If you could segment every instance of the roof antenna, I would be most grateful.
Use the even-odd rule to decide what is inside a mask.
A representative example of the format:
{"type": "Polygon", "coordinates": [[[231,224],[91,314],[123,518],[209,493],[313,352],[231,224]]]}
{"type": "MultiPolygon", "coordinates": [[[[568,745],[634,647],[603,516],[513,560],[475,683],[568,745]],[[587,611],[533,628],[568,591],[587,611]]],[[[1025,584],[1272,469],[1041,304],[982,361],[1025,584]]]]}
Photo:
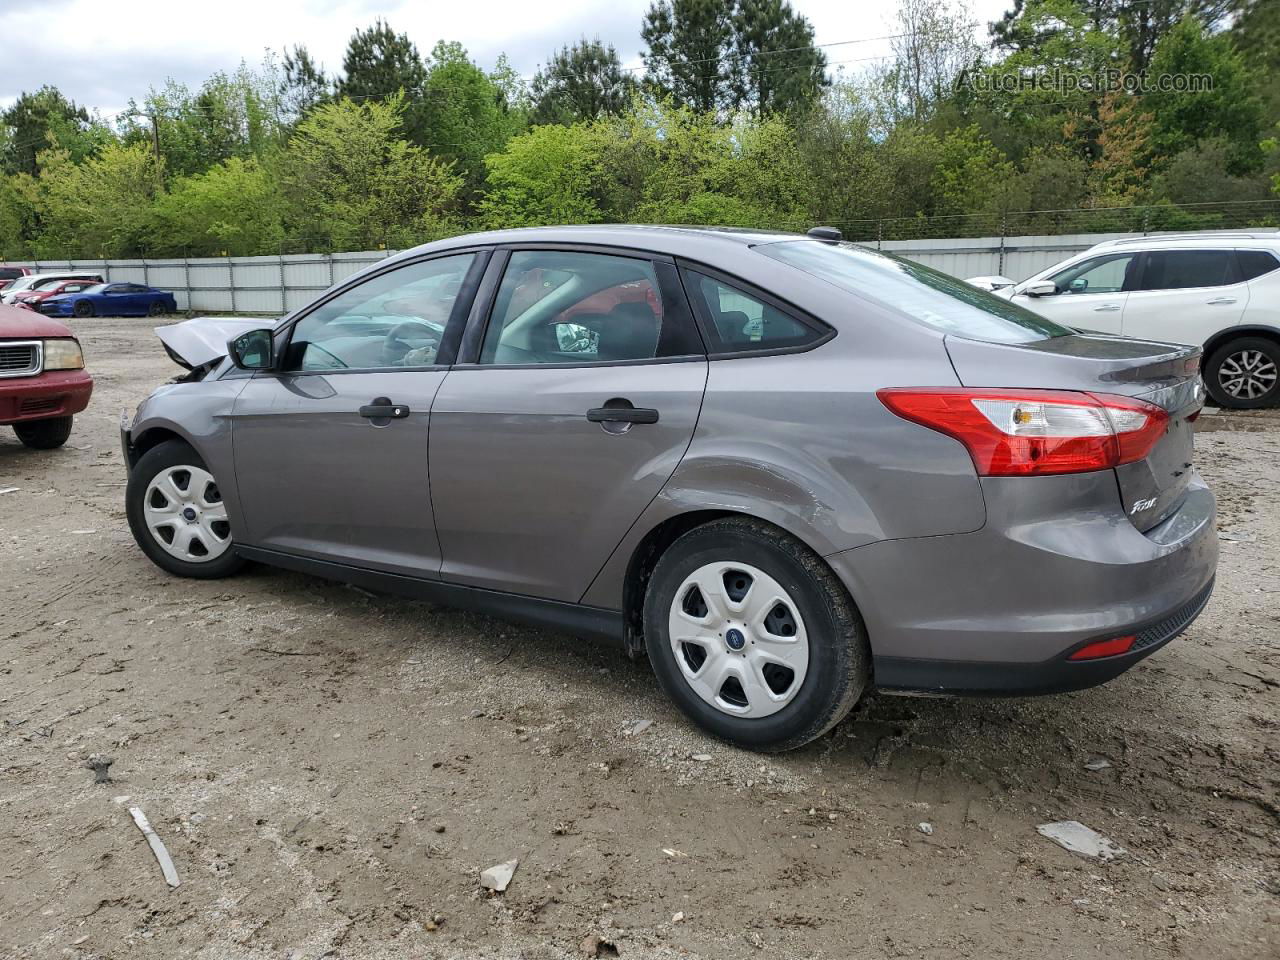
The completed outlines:
{"type": "Polygon", "coordinates": [[[839,242],[843,240],[842,232],[838,229],[828,226],[814,226],[807,231],[806,235],[819,240],[833,242],[839,242]]]}

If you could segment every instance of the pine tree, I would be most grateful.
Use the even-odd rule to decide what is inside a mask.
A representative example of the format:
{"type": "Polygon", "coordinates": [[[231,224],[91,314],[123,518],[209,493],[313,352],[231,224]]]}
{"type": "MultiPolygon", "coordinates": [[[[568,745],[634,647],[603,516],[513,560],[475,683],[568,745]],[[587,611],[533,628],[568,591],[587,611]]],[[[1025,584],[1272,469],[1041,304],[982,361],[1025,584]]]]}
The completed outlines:
{"type": "Polygon", "coordinates": [[[571,46],[566,46],[552,56],[548,64],[534,76],[531,87],[534,103],[532,119],[535,124],[561,123],[565,124],[619,114],[625,110],[637,85],[633,76],[622,68],[616,49],[611,45],[605,45],[598,39],[588,40],[584,38],[571,46]]]}

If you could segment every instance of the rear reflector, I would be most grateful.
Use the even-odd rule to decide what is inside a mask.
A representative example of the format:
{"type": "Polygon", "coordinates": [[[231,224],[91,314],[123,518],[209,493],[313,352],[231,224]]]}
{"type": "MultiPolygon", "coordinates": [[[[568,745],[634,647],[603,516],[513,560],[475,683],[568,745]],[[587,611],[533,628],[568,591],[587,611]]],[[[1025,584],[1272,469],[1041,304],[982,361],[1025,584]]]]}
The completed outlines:
{"type": "Polygon", "coordinates": [[[1127,635],[1111,639],[1093,642],[1072,653],[1068,659],[1073,661],[1088,660],[1118,655],[1128,652],[1133,646],[1135,642],[1135,636],[1127,635]]]}
{"type": "Polygon", "coordinates": [[[1106,469],[1145,458],[1164,434],[1168,421],[1167,412],[1155,405],[1123,396],[1066,391],[1023,389],[895,388],[878,390],[878,397],[894,414],[957,439],[966,446],[980,476],[1021,476],[1076,473],[1106,469]]]}

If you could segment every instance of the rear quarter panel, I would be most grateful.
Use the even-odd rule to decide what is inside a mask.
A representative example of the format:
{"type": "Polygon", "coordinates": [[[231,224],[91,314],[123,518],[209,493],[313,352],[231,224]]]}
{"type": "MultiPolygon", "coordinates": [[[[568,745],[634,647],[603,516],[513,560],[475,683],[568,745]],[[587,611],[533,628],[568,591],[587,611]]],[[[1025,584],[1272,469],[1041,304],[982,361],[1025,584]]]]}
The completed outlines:
{"type": "Polygon", "coordinates": [[[831,297],[826,303],[804,304],[815,316],[832,316],[834,311],[857,312],[841,318],[837,337],[809,352],[712,360],[700,419],[691,446],[672,477],[612,555],[582,599],[584,603],[617,609],[622,603],[622,587],[630,557],[645,535],[667,519],[696,510],[718,510],[754,516],[781,527],[823,556],[880,540],[971,532],[985,524],[985,504],[969,454],[959,442],[893,416],[875,395],[882,386],[945,386],[958,384],[940,334],[846,297],[831,297]]]}

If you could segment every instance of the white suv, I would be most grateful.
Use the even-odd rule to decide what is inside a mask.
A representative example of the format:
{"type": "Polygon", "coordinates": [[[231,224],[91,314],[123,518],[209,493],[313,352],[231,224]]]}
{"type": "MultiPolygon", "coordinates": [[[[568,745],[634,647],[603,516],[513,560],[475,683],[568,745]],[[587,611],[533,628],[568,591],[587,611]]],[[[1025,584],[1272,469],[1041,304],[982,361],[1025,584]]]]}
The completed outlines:
{"type": "Polygon", "coordinates": [[[1068,327],[1160,341],[1199,345],[1204,348],[1203,375],[1207,390],[1221,407],[1256,408],[1280,401],[1280,233],[1243,233],[1143,237],[1103,242],[1024,281],[994,292],[1068,327]]]}

